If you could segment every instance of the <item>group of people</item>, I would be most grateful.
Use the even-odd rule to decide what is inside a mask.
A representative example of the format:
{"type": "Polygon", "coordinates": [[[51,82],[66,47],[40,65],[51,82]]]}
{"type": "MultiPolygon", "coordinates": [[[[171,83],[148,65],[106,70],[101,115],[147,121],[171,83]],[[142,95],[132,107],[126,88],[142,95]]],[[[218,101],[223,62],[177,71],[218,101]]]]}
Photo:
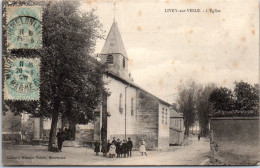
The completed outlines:
{"type": "MultiPolygon", "coordinates": [[[[107,156],[107,153],[110,158],[118,157],[117,158],[127,157],[131,157],[132,155],[133,143],[131,139],[132,138],[128,138],[128,141],[124,139],[123,141],[120,141],[120,139],[115,140],[117,139],[114,136],[112,142],[110,142],[110,140],[103,139],[101,145],[101,151],[103,154],[103,156],[107,156]]],[[[147,145],[146,144],[142,138],[142,140],[140,146],[140,151],[143,156],[144,153],[147,157],[145,145],[147,145]]],[[[97,156],[100,151],[100,144],[97,140],[95,143],[95,148],[94,150],[96,153],[97,156]]]]}
{"type": "MultiPolygon", "coordinates": [[[[102,142],[101,146],[101,151],[103,154],[103,156],[107,156],[107,153],[110,158],[117,157],[117,158],[124,157],[131,157],[132,155],[133,142],[132,142],[131,138],[128,138],[128,142],[127,140],[120,141],[120,139],[117,139],[117,141],[115,137],[114,137],[111,143],[110,140],[103,139],[102,142]]],[[[100,151],[100,145],[98,141],[96,141],[95,144],[95,150],[97,156],[100,151]]]]}

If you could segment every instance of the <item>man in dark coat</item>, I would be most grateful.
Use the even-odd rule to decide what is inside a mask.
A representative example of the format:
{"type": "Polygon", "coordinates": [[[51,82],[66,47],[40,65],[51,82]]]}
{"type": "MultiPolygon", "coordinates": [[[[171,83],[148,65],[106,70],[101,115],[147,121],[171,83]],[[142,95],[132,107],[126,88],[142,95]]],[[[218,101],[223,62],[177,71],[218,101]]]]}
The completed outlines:
{"type": "Polygon", "coordinates": [[[130,155],[130,158],[132,153],[131,153],[133,146],[133,142],[132,142],[130,137],[129,136],[127,144],[128,150],[128,154],[127,152],[128,158],[130,155]]]}
{"type": "Polygon", "coordinates": [[[100,151],[100,144],[96,139],[95,145],[94,143],[95,149],[94,150],[96,153],[97,156],[100,151]]]}
{"type": "Polygon", "coordinates": [[[64,131],[63,133],[62,129],[59,129],[59,133],[58,131],[56,138],[57,137],[58,144],[58,148],[61,153],[62,148],[62,144],[65,138],[64,131]]]}
{"type": "Polygon", "coordinates": [[[114,136],[112,142],[114,144],[118,143],[117,142],[115,138],[114,136]]]}
{"type": "Polygon", "coordinates": [[[120,157],[120,139],[117,139],[117,141],[115,145],[116,145],[116,148],[117,158],[120,157]]]}
{"type": "Polygon", "coordinates": [[[128,151],[129,151],[128,147],[127,140],[123,140],[123,146],[122,144],[124,157],[126,157],[126,154],[128,158],[128,151]]]}

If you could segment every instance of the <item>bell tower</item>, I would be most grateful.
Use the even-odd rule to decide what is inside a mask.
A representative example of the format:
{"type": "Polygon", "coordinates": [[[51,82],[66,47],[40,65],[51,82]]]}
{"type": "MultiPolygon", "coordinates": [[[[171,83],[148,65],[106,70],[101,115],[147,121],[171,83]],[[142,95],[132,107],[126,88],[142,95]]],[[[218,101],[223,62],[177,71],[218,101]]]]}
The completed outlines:
{"type": "Polygon", "coordinates": [[[118,76],[125,79],[129,79],[128,70],[128,59],[126,51],[124,46],[123,41],[121,37],[120,32],[117,25],[116,21],[114,21],[111,27],[109,32],[102,50],[100,55],[102,64],[106,64],[109,70],[114,73],[118,76]]]}

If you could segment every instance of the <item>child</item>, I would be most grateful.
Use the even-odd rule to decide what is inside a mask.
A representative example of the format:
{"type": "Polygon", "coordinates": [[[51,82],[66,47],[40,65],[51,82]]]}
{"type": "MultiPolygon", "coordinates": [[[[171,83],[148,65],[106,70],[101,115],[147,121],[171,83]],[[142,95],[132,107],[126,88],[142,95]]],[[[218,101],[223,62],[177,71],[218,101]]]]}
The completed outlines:
{"type": "Polygon", "coordinates": [[[142,139],[140,147],[140,151],[142,154],[143,157],[143,152],[147,157],[145,146],[146,144],[144,140],[142,139]]]}
{"type": "Polygon", "coordinates": [[[116,147],[114,143],[113,142],[110,146],[109,153],[109,157],[111,158],[115,157],[116,153],[116,147]]]}
{"type": "Polygon", "coordinates": [[[94,150],[96,153],[97,156],[100,151],[100,144],[96,139],[95,146],[95,150],[94,150]]]}

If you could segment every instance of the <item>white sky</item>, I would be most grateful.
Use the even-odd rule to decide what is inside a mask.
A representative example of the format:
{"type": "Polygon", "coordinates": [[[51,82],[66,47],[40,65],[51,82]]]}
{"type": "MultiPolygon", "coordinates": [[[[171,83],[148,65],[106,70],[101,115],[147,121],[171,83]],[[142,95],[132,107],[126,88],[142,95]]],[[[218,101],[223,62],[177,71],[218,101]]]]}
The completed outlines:
{"type": "MultiPolygon", "coordinates": [[[[175,96],[178,92],[177,86],[191,79],[199,83],[204,84],[212,82],[217,84],[217,86],[223,86],[233,88],[235,81],[243,80],[250,83],[258,83],[259,79],[259,12],[258,0],[234,0],[231,2],[227,0],[205,0],[201,1],[189,0],[179,0],[172,1],[168,0],[147,0],[143,1],[131,0],[119,0],[116,5],[116,18],[127,53],[129,60],[129,69],[134,79],[135,83],[157,96],[165,100],[172,102],[175,96]],[[204,10],[211,8],[216,9],[220,9],[221,13],[175,13],[165,12],[165,9],[188,9],[188,8],[204,10]]],[[[113,22],[114,14],[114,1],[96,0],[92,1],[88,0],[83,3],[82,9],[89,10],[94,7],[100,20],[103,25],[107,35],[113,22]]],[[[100,53],[105,41],[103,40],[97,42],[96,53],[100,53]]]]}

